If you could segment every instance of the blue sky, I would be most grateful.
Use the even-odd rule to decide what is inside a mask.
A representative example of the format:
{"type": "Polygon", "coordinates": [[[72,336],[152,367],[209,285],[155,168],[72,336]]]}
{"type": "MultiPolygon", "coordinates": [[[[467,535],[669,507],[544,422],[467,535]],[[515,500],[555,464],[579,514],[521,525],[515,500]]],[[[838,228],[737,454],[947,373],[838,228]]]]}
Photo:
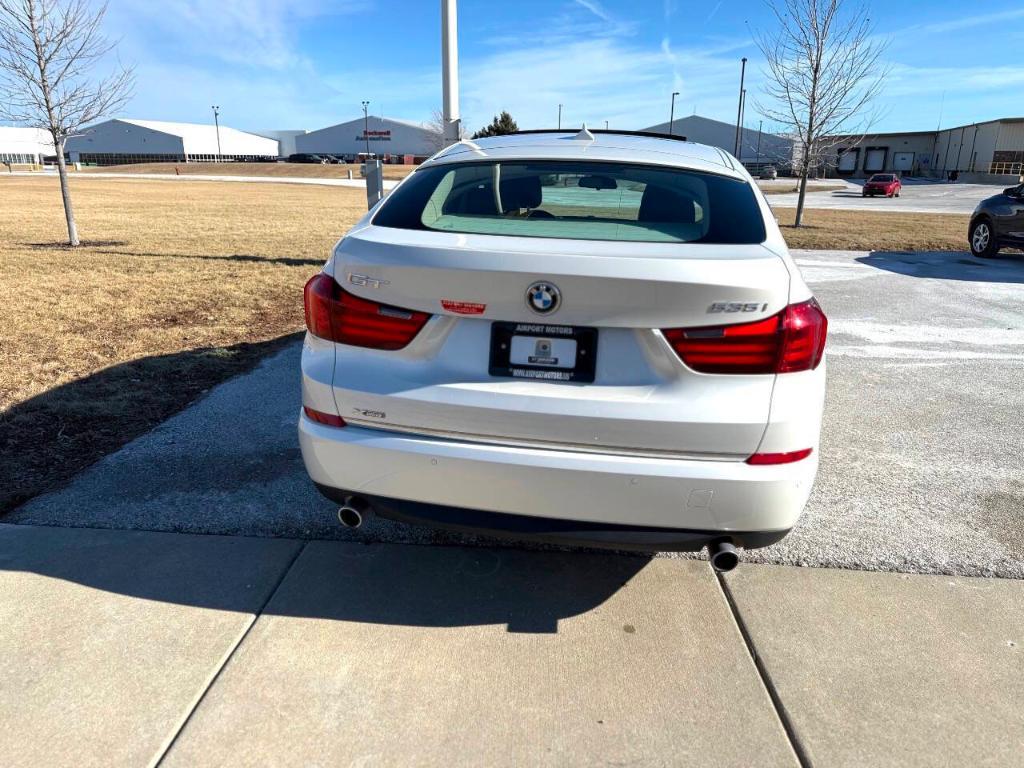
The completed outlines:
{"type": "MultiPolygon", "coordinates": [[[[211,104],[220,104],[223,123],[241,128],[318,128],[360,115],[362,99],[370,99],[372,113],[421,121],[440,105],[439,0],[110,0],[106,32],[121,40],[117,55],[137,68],[136,94],[124,117],[209,122],[211,104]]],[[[667,120],[671,91],[678,90],[677,115],[698,114],[727,121],[735,120],[740,57],[749,56],[747,124],[757,125],[755,104],[761,79],[759,55],[750,32],[771,29],[771,20],[761,0],[459,0],[459,29],[462,114],[470,131],[485,123],[496,112],[507,108],[524,128],[554,126],[559,102],[564,104],[563,123],[638,128],[667,120]]],[[[892,40],[886,59],[891,69],[875,130],[930,130],[937,125],[942,101],[943,126],[1024,114],[1024,11],[1021,0],[993,0],[975,5],[956,0],[875,0],[870,4],[876,31],[892,40]]]]}

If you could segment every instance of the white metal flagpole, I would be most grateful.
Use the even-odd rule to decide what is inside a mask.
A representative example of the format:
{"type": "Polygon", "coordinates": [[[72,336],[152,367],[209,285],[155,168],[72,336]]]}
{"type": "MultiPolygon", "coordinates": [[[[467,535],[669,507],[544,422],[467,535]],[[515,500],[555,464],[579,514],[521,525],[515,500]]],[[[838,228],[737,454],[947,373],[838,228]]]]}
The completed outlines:
{"type": "Polygon", "coordinates": [[[444,140],[446,146],[457,142],[461,139],[460,130],[461,122],[459,108],[458,56],[457,25],[457,0],[441,0],[442,32],[442,73],[444,140]]]}

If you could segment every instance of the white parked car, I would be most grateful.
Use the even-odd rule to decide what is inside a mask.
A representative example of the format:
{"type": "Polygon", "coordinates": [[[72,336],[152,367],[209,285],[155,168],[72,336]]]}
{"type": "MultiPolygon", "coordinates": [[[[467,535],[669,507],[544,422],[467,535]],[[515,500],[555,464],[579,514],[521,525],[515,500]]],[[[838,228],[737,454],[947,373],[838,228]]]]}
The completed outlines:
{"type": "Polygon", "coordinates": [[[824,396],[826,317],[801,278],[766,202],[742,164],[719,149],[666,137],[584,131],[523,133],[455,144],[424,163],[353,227],[305,290],[307,334],[302,357],[303,406],[298,429],[306,469],[322,492],[339,503],[342,523],[357,526],[368,513],[457,530],[627,549],[692,551],[708,545],[714,566],[727,570],[737,562],[735,547],[762,547],[778,541],[795,525],[813,485],[824,396]]]}

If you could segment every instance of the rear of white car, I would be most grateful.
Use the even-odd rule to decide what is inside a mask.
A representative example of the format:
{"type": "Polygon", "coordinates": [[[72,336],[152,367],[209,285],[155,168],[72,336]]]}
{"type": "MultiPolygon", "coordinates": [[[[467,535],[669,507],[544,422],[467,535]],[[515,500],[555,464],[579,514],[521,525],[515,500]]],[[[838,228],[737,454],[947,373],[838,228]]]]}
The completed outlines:
{"type": "Polygon", "coordinates": [[[327,496],[395,519],[494,534],[624,548],[689,550],[720,542],[755,548],[781,539],[795,524],[814,482],[824,389],[825,317],[797,272],[765,201],[737,161],[718,150],[676,140],[600,133],[595,136],[550,133],[504,137],[452,146],[417,170],[342,239],[321,274],[307,284],[300,443],[309,476],[327,496]]]}

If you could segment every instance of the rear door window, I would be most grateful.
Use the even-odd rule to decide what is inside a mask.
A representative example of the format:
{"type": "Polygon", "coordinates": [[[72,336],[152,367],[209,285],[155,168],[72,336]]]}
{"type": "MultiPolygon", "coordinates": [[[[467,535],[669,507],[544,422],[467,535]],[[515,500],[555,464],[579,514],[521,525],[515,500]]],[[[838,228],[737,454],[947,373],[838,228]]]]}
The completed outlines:
{"type": "Polygon", "coordinates": [[[650,242],[760,243],[766,236],[762,215],[751,187],[746,181],[703,172],[613,163],[536,161],[447,164],[421,169],[387,198],[372,222],[378,226],[478,234],[598,240],[650,242]]]}

